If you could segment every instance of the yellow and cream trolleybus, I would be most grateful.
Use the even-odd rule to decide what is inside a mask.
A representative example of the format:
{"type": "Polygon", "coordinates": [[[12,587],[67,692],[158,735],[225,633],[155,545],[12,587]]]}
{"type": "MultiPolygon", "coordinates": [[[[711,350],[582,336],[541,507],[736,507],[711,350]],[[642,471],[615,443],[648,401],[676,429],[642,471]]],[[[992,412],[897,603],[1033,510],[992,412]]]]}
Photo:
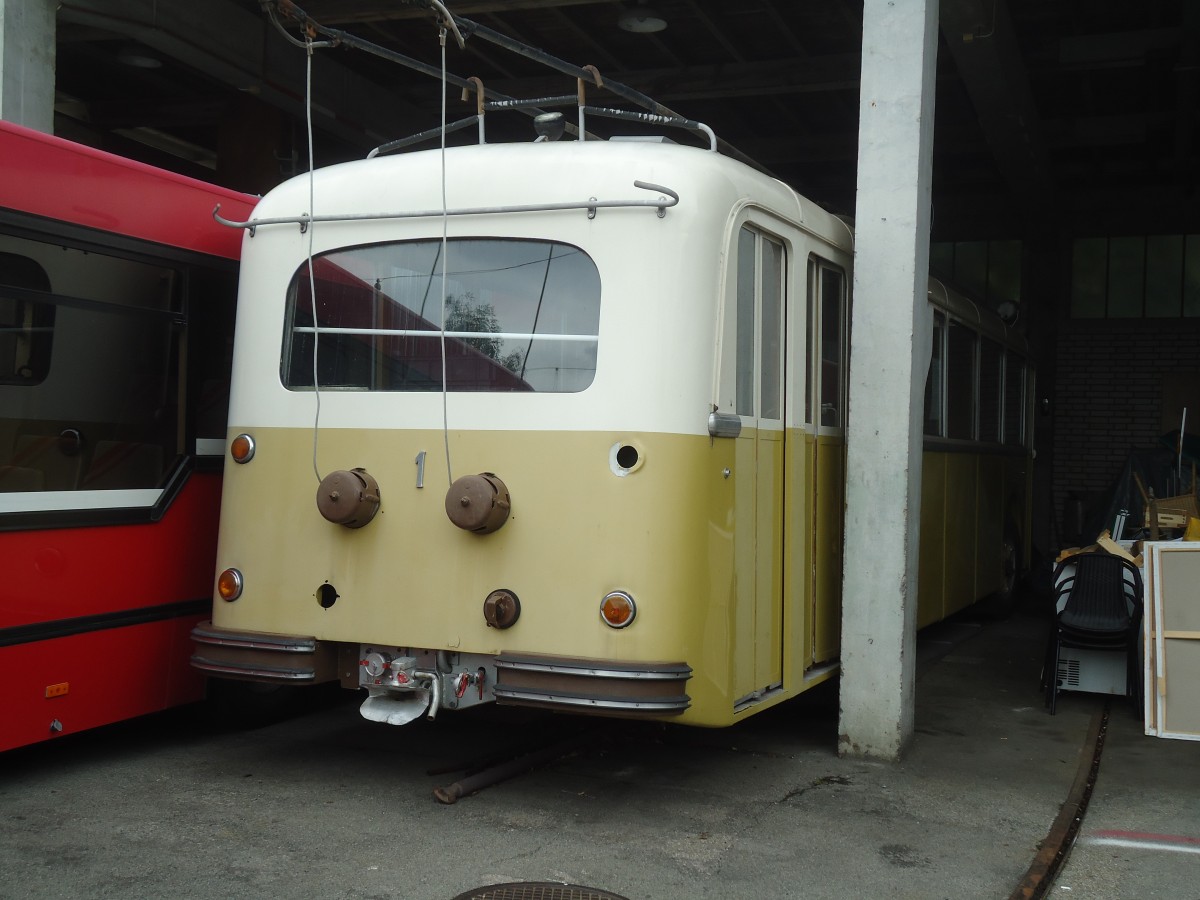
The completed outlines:
{"type": "MultiPolygon", "coordinates": [[[[194,630],[194,665],[213,674],[280,683],[339,682],[365,691],[364,716],[394,724],[487,702],[714,726],[727,726],[834,676],[839,660],[851,235],[849,226],[775,179],[713,150],[652,139],[489,144],[376,156],[299,176],[265,195],[245,229],[213,619],[194,630]]],[[[935,621],[989,593],[1012,587],[1028,509],[1027,369],[1020,343],[970,303],[934,281],[928,310],[937,325],[928,395],[921,623],[935,621]]]]}

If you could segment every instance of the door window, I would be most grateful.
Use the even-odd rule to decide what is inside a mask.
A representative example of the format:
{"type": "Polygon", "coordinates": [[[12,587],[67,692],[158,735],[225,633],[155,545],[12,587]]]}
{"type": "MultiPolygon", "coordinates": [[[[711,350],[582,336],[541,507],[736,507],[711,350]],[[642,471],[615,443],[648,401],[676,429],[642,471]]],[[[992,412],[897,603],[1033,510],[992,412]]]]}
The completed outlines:
{"type": "Polygon", "coordinates": [[[738,239],[738,264],[736,286],[736,411],[739,415],[779,420],[783,418],[782,395],[785,252],[781,242],[744,225],[738,239]]]}
{"type": "MultiPolygon", "coordinates": [[[[845,275],[841,270],[819,260],[814,259],[809,261],[806,345],[809,360],[819,360],[815,389],[818,393],[816,422],[822,427],[841,428],[845,421],[846,319],[845,275]]],[[[810,389],[805,398],[805,422],[814,424],[813,393],[810,389]]]]}

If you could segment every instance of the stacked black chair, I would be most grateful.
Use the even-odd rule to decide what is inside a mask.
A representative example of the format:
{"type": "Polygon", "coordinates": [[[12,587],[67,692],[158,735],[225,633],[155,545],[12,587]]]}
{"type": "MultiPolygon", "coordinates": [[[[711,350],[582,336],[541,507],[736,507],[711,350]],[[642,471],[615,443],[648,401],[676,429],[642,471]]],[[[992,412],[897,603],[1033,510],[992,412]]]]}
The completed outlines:
{"type": "Polygon", "coordinates": [[[1136,565],[1120,557],[1101,552],[1077,554],[1060,562],[1054,573],[1056,615],[1048,642],[1042,680],[1046,705],[1053,716],[1061,683],[1058,672],[1062,648],[1122,652],[1126,654],[1126,694],[1140,710],[1141,698],[1139,656],[1138,652],[1143,605],[1143,591],[1141,573],[1136,565]]]}

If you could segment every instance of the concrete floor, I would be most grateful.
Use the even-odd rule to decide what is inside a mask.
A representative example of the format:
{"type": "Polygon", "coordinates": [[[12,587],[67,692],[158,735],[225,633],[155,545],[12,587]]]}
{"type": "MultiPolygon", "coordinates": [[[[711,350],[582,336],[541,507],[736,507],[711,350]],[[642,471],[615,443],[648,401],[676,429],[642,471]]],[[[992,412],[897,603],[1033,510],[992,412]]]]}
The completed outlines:
{"type": "MultiPolygon", "coordinates": [[[[1001,621],[961,619],[921,638],[915,739],[899,764],[843,759],[836,756],[836,686],[831,685],[728,730],[711,731],[490,709],[397,728],[363,721],[349,696],[298,718],[241,731],[215,726],[194,707],[7,753],[0,760],[0,898],[391,898],[448,900],[476,886],[507,881],[557,881],[603,889],[628,898],[1005,898],[1020,884],[1092,747],[1084,747],[1090,725],[1108,698],[1093,694],[1064,695],[1054,718],[1043,709],[1038,683],[1045,621],[1020,614],[1001,621]],[[447,768],[569,736],[576,741],[570,754],[448,806],[431,793],[463,776],[447,768]]],[[[1047,895],[1098,900],[1153,897],[1200,898],[1200,744],[1146,737],[1130,706],[1114,697],[1099,778],[1075,848],[1047,895]]]]}

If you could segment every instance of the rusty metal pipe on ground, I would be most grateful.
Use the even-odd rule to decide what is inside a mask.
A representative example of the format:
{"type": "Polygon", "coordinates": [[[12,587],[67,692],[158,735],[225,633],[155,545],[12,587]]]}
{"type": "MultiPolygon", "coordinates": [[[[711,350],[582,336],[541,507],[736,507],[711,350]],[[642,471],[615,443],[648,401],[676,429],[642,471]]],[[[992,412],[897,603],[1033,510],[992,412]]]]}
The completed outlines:
{"type": "Polygon", "coordinates": [[[433,792],[435,799],[444,804],[453,804],[461,797],[475,793],[482,789],[521,774],[542,764],[567,755],[577,749],[587,735],[579,735],[526,754],[484,770],[446,786],[435,788],[433,792]]]}

